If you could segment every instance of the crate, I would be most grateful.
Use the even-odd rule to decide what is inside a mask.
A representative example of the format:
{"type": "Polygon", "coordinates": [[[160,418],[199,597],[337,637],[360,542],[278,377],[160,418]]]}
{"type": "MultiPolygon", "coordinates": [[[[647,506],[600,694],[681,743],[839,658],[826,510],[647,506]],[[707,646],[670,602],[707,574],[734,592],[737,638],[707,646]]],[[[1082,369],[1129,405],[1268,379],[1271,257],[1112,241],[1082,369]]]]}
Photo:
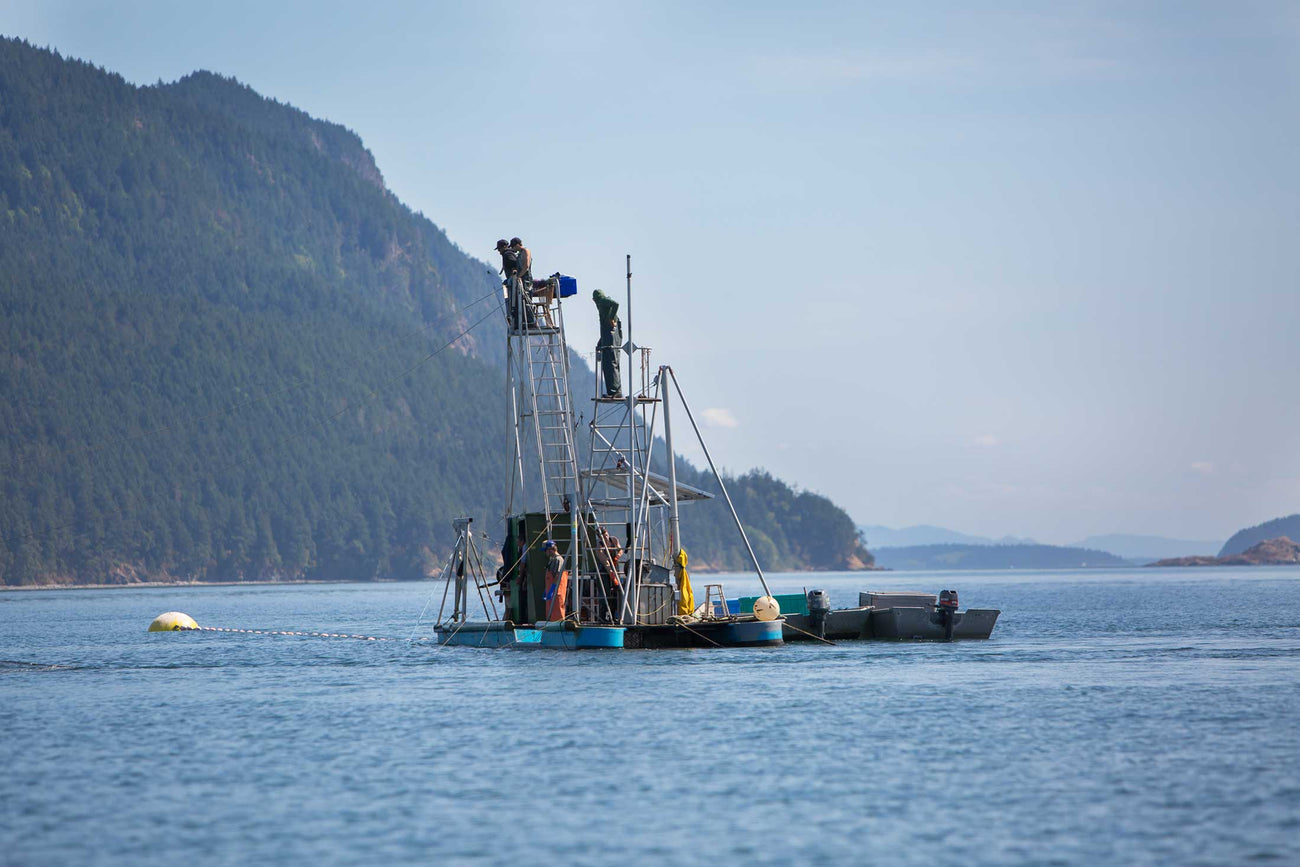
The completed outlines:
{"type": "Polygon", "coordinates": [[[667,623],[669,618],[677,613],[672,585],[657,583],[642,583],[638,590],[638,602],[637,623],[644,625],[662,625],[667,623]]]}

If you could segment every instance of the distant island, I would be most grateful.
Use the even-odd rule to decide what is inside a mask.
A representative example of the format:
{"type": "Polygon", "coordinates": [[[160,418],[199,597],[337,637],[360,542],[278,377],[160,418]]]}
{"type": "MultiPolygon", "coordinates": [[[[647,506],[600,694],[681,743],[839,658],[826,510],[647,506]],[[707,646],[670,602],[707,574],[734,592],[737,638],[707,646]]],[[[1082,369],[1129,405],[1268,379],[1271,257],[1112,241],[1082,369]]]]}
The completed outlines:
{"type": "MultiPolygon", "coordinates": [[[[1145,565],[1158,559],[1180,556],[1222,554],[1223,541],[1193,540],[1127,533],[1113,533],[1093,536],[1046,547],[1100,551],[1123,559],[1129,565],[1145,565]]],[[[884,548],[913,548],[946,544],[995,546],[1044,544],[1033,538],[1007,535],[996,538],[969,534],[939,526],[923,524],[894,529],[883,525],[860,525],[858,527],[872,551],[884,548]]],[[[1272,537],[1285,534],[1273,532],[1272,537]]],[[[1063,555],[1067,560],[1074,554],[1063,555]]],[[[1293,537],[1300,538],[1299,531],[1293,537]]]]}
{"type": "Polygon", "coordinates": [[[936,544],[902,547],[882,547],[873,549],[877,565],[887,569],[910,570],[1054,569],[1071,568],[1125,567],[1131,565],[1121,558],[1107,552],[1088,549],[1036,544],[981,545],[977,544],[936,544]]]}
{"type": "Polygon", "coordinates": [[[1133,565],[1143,565],[1164,558],[1193,555],[1213,555],[1220,552],[1223,542],[1210,540],[1192,540],[1150,535],[1115,533],[1103,535],[1093,535],[1068,544],[1074,547],[1106,551],[1123,558],[1133,565]]]}
{"type": "Polygon", "coordinates": [[[929,524],[921,524],[896,529],[880,525],[859,525],[858,528],[869,546],[873,548],[884,547],[896,548],[946,544],[989,545],[1038,544],[1036,539],[1006,535],[998,538],[973,535],[929,524]]]}
{"type": "Polygon", "coordinates": [[[1259,542],[1241,553],[1222,556],[1191,556],[1165,559],[1147,565],[1158,567],[1272,565],[1300,564],[1300,545],[1285,536],[1259,542]]]}
{"type": "Polygon", "coordinates": [[[1225,557],[1246,552],[1249,548],[1262,541],[1284,538],[1293,539],[1300,538],[1300,513],[1265,521],[1267,522],[1241,530],[1231,536],[1218,553],[1218,557],[1225,557]]]}

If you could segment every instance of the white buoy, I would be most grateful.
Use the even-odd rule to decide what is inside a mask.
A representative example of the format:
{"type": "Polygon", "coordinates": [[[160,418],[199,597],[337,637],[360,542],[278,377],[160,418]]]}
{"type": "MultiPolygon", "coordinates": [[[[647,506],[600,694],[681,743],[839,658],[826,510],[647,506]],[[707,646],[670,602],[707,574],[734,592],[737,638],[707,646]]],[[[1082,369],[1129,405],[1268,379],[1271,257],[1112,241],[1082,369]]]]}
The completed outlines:
{"type": "Polygon", "coordinates": [[[199,628],[195,620],[188,615],[180,612],[171,611],[161,614],[153,620],[148,629],[149,632],[195,630],[199,628]]]}
{"type": "Polygon", "coordinates": [[[780,607],[778,602],[771,596],[762,596],[755,600],[753,608],[753,612],[756,618],[761,621],[771,621],[777,619],[780,615],[780,607]]]}

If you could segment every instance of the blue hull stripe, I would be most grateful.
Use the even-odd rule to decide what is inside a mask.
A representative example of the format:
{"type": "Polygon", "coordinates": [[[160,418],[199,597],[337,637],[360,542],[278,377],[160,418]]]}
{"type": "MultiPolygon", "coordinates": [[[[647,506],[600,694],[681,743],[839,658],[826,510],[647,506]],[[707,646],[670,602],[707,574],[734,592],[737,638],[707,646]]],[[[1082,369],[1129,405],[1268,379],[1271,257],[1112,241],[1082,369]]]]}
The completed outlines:
{"type": "Polygon", "coordinates": [[[456,646],[579,649],[619,649],[623,647],[624,628],[618,627],[580,627],[574,630],[509,627],[499,624],[485,624],[478,623],[464,625],[457,629],[437,629],[440,644],[456,646]]]}

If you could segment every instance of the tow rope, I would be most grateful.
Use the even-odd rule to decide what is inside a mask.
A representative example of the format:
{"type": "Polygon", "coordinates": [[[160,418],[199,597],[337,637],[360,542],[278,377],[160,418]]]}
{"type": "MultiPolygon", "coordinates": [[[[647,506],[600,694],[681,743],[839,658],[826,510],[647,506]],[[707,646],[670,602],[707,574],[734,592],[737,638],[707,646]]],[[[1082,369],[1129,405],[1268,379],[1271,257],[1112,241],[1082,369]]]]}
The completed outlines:
{"type": "Polygon", "coordinates": [[[392,641],[397,639],[353,634],[271,630],[260,630],[202,626],[183,628],[175,631],[207,631],[250,634],[295,636],[350,639],[369,641],[392,641]]]}

